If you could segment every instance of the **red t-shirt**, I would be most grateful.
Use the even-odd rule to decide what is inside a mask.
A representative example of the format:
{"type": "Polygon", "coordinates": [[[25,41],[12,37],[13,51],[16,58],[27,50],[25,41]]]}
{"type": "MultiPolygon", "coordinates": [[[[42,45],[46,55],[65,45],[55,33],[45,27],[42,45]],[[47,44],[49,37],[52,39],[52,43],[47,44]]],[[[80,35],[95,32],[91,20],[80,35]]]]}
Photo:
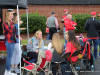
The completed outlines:
{"type": "MultiPolygon", "coordinates": [[[[77,48],[73,46],[73,45],[71,42],[67,42],[66,49],[65,53],[70,52],[71,52],[71,54],[68,59],[69,60],[71,55],[72,55],[75,50],[77,50],[77,48]]],[[[71,57],[72,62],[76,62],[78,58],[78,56],[74,57],[71,57]]]]}

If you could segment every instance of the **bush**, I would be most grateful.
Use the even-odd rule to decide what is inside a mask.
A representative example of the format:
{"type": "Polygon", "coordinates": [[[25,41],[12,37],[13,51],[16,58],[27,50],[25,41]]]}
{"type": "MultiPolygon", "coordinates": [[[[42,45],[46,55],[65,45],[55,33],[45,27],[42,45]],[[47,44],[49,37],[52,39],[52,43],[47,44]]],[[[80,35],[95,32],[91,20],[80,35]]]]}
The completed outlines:
{"type": "MultiPolygon", "coordinates": [[[[76,27],[77,27],[75,31],[77,33],[81,32],[82,33],[86,32],[86,30],[84,30],[84,26],[87,20],[90,19],[91,15],[92,14],[86,14],[88,13],[84,14],[75,14],[77,15],[73,14],[73,19],[75,23],[76,21],[77,25],[76,27]]],[[[98,19],[98,15],[96,18],[98,19]]]]}
{"type": "MultiPolygon", "coordinates": [[[[33,13],[28,14],[28,22],[29,32],[32,33],[37,32],[35,31],[40,30],[44,33],[45,33],[46,27],[46,20],[47,20],[46,16],[42,15],[38,15],[40,14],[37,12],[33,13]]],[[[27,28],[27,15],[26,14],[22,14],[21,17],[21,21],[22,19],[23,23],[20,27],[23,28],[27,28]]],[[[26,30],[24,31],[22,31],[22,33],[26,33],[28,31],[26,30]]]]}

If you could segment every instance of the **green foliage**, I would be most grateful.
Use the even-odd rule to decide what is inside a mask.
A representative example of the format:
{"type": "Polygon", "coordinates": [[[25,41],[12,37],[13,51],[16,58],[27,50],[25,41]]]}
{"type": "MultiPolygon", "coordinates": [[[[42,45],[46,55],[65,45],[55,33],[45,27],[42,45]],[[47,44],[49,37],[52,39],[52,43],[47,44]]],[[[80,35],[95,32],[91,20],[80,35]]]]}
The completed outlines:
{"type": "MultiPolygon", "coordinates": [[[[84,26],[87,20],[91,18],[91,14],[85,13],[86,14],[82,13],[84,14],[73,14],[73,19],[75,23],[76,21],[77,25],[76,27],[77,27],[75,31],[77,33],[81,32],[82,33],[86,32],[86,30],[84,30],[84,26]]],[[[98,19],[98,15],[96,18],[98,19]]]]}
{"type": "MultiPolygon", "coordinates": [[[[46,27],[46,20],[47,20],[46,16],[42,15],[38,15],[40,14],[37,12],[33,13],[28,14],[28,22],[29,32],[32,33],[37,32],[35,31],[40,30],[44,33],[45,33],[46,27]]],[[[22,14],[21,17],[21,21],[22,19],[23,23],[20,27],[23,28],[27,28],[27,14],[22,14]]],[[[25,33],[28,32],[26,31],[28,30],[25,30],[21,32],[25,33]]]]}

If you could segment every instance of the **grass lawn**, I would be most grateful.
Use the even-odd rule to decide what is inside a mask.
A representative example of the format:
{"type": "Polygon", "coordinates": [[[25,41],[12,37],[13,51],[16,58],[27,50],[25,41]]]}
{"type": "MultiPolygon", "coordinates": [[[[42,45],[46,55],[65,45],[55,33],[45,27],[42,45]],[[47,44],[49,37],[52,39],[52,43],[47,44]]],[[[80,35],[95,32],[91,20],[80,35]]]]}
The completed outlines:
{"type": "Polygon", "coordinates": [[[23,39],[21,42],[22,45],[26,45],[28,42],[28,40],[27,39],[23,39]]]}
{"type": "MultiPolygon", "coordinates": [[[[23,39],[21,42],[22,45],[25,45],[29,42],[28,41],[27,39],[23,39]]],[[[61,41],[64,45],[65,41],[64,38],[63,40],[62,38],[61,41]]],[[[6,53],[6,51],[0,51],[0,53],[6,53]]],[[[92,51],[94,51],[94,48],[92,46],[92,51]]],[[[99,51],[99,45],[98,47],[98,53],[99,51]]]]}
{"type": "MultiPolygon", "coordinates": [[[[26,45],[28,42],[28,40],[27,39],[23,39],[21,42],[22,45],[26,45]]],[[[63,40],[62,38],[61,41],[64,45],[65,41],[64,38],[63,40]]],[[[6,51],[2,51],[4,50],[0,51],[0,55],[2,53],[6,53],[6,51]]]]}
{"type": "MultiPolygon", "coordinates": [[[[28,40],[27,39],[23,39],[21,42],[22,45],[26,45],[28,42],[28,40]]],[[[65,43],[65,40],[63,39],[60,40],[62,41],[60,42],[65,43]]]]}

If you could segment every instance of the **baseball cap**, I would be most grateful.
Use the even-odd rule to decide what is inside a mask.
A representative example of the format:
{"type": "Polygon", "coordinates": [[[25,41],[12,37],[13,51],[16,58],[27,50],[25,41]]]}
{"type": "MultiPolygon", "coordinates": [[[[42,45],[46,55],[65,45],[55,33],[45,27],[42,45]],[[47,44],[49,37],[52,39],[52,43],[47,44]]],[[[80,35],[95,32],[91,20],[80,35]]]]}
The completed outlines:
{"type": "Polygon", "coordinates": [[[91,15],[96,15],[96,12],[92,12],[91,15]]]}
{"type": "Polygon", "coordinates": [[[100,13],[98,16],[100,17],[100,13]]]}
{"type": "Polygon", "coordinates": [[[69,10],[65,9],[64,8],[64,12],[69,10]]]}
{"type": "Polygon", "coordinates": [[[55,13],[55,12],[51,12],[52,15],[57,13],[55,13]]]}

